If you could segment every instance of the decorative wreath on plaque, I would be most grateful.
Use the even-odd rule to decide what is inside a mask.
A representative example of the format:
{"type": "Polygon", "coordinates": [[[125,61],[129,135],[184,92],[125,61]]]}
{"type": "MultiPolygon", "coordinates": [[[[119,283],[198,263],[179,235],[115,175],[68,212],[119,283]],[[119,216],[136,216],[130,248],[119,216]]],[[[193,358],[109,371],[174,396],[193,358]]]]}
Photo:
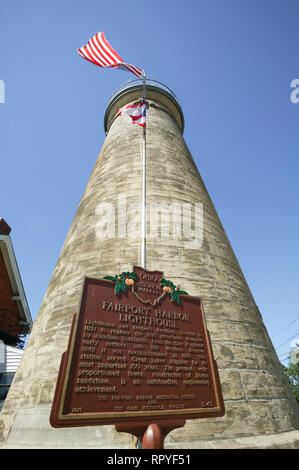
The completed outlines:
{"type": "Polygon", "coordinates": [[[161,285],[163,288],[164,292],[171,296],[171,301],[180,304],[180,295],[188,295],[187,291],[182,290],[178,287],[171,281],[164,278],[163,277],[160,281],[161,285]]]}
{"type": "MultiPolygon", "coordinates": [[[[104,276],[104,279],[107,279],[115,283],[115,294],[117,295],[121,292],[126,293],[128,288],[134,286],[135,282],[138,281],[138,277],[137,273],[133,271],[134,272],[123,272],[114,276],[104,276]]],[[[171,281],[161,277],[160,283],[163,290],[165,294],[170,295],[171,301],[180,305],[181,301],[180,300],[180,295],[189,295],[186,291],[182,290],[178,287],[171,281]]]]}
{"type": "Polygon", "coordinates": [[[121,291],[125,293],[127,292],[127,288],[130,286],[134,285],[138,278],[137,274],[134,272],[124,272],[120,274],[113,276],[105,276],[104,279],[106,279],[110,280],[116,284],[115,287],[115,293],[116,295],[121,291]]]}

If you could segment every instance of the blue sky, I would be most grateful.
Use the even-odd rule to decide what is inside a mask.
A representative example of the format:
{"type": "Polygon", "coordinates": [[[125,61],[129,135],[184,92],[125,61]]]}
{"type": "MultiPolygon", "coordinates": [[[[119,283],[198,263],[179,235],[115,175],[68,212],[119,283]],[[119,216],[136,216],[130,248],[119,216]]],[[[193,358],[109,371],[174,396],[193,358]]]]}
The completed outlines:
{"type": "Polygon", "coordinates": [[[298,201],[299,105],[291,102],[291,81],[299,78],[298,46],[299,40],[299,2],[295,0],[189,0],[137,1],[53,0],[49,2],[12,0],[0,3],[0,79],[5,83],[5,103],[0,103],[0,216],[4,217],[13,229],[11,235],[32,315],[36,316],[75,212],[104,139],[103,118],[108,100],[115,89],[134,76],[122,71],[100,69],[81,59],[76,51],[96,32],[104,30],[108,40],[123,59],[145,69],[148,77],[161,81],[173,89],[180,101],[185,117],[185,139],[212,198],[262,315],[271,338],[279,354],[287,353],[291,348],[293,339],[299,338],[299,304],[298,201]]]}

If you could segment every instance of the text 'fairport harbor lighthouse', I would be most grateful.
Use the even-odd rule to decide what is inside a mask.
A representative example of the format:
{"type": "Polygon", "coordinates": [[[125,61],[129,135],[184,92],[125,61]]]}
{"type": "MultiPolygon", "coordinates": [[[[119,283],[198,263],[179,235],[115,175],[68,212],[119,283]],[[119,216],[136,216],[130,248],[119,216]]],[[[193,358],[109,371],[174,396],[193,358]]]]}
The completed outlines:
{"type": "Polygon", "coordinates": [[[126,83],[114,92],[108,104],[104,118],[106,137],[64,243],[19,367],[0,415],[0,442],[3,447],[54,448],[135,448],[139,439],[124,426],[131,421],[138,427],[140,416],[142,422],[171,422],[184,415],[184,424],[165,432],[164,448],[172,449],[294,447],[298,434],[298,408],[259,312],[221,222],[183,137],[184,117],[179,101],[167,86],[146,78],[142,70],[123,61],[107,42],[103,33],[98,33],[79,51],[83,57],[101,67],[122,68],[135,74],[137,78],[126,83]],[[95,425],[92,421],[96,415],[106,424],[95,425]],[[223,396],[225,411],[222,405],[220,389],[223,396]]]}

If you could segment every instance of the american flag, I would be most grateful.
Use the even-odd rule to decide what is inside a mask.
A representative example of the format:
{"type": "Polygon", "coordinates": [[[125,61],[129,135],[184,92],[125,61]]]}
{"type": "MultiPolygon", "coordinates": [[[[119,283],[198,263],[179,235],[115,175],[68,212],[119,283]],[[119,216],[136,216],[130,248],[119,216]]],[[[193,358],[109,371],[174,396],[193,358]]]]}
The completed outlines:
{"type": "Polygon", "coordinates": [[[143,127],[147,126],[146,125],[146,102],[147,101],[143,100],[137,105],[129,105],[122,108],[119,108],[118,113],[119,117],[120,116],[124,113],[124,114],[128,114],[132,119],[132,124],[136,123],[143,127]]]}
{"type": "Polygon", "coordinates": [[[123,70],[132,72],[134,74],[139,78],[143,78],[143,70],[136,66],[126,63],[122,59],[111,46],[106,39],[103,32],[99,32],[91,38],[88,42],[86,46],[79,48],[78,52],[83,58],[96,65],[104,68],[111,67],[118,68],[123,70]]]}

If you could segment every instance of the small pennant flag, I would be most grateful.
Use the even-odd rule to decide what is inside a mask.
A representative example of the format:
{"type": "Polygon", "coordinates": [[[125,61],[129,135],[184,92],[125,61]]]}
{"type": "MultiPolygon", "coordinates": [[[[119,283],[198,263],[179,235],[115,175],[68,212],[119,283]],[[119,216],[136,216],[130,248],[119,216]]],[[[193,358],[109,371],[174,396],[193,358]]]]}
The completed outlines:
{"type": "Polygon", "coordinates": [[[111,46],[106,39],[103,32],[99,32],[91,38],[88,42],[86,46],[79,48],[78,52],[80,56],[92,63],[98,66],[103,68],[112,67],[131,72],[139,78],[143,78],[144,73],[142,69],[136,66],[126,63],[122,59],[111,46]]]}
{"type": "Polygon", "coordinates": [[[147,126],[146,125],[146,102],[147,101],[143,100],[137,105],[129,105],[122,108],[119,108],[118,113],[119,116],[123,115],[121,114],[126,114],[130,116],[132,120],[132,124],[136,123],[143,127],[147,126]]]}

